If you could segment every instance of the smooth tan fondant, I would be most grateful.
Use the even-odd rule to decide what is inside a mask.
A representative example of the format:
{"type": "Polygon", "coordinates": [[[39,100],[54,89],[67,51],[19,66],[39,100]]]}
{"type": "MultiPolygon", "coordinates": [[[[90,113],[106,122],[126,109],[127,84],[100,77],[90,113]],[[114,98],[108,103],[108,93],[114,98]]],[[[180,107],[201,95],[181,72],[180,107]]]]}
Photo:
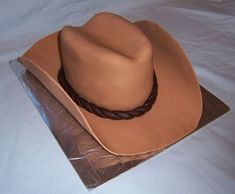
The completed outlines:
{"type": "Polygon", "coordinates": [[[91,18],[84,26],[78,27],[65,26],[60,32],[56,32],[44,38],[36,43],[19,59],[72,114],[83,126],[105,149],[114,154],[121,155],[128,155],[139,154],[161,149],[179,140],[190,133],[196,128],[202,113],[202,100],[199,85],[191,65],[180,45],[176,40],[157,24],[149,21],[140,21],[132,23],[122,17],[109,13],[100,13],[91,18]],[[128,110],[142,105],[151,91],[153,70],[155,70],[158,83],[158,94],[157,99],[151,110],[142,116],[127,120],[112,120],[99,117],[76,105],[59,84],[57,77],[59,68],[63,65],[68,83],[84,98],[100,106],[113,110],[128,110]]]}

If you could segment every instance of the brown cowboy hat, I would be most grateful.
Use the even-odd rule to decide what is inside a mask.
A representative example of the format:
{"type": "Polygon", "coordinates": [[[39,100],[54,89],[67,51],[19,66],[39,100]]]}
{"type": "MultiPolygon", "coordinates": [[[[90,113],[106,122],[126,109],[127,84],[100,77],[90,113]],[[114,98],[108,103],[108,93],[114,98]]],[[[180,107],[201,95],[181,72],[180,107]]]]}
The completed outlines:
{"type": "Polygon", "coordinates": [[[182,48],[176,40],[159,25],[148,21],[131,22],[117,15],[109,13],[99,13],[93,17],[84,25],[80,27],[65,26],[61,31],[53,33],[37,42],[19,59],[67,109],[96,140],[109,152],[119,155],[128,155],[139,154],[162,149],[189,134],[196,128],[202,114],[202,100],[199,85],[192,67],[182,48]]]}

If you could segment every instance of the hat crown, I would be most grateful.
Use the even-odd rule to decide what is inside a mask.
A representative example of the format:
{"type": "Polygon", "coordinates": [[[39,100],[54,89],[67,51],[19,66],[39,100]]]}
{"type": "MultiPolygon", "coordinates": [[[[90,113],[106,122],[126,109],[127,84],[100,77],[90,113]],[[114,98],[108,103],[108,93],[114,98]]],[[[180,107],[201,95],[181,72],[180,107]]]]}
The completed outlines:
{"type": "Polygon", "coordinates": [[[75,27],[67,26],[62,29],[60,35],[60,47],[63,66],[67,80],[73,89],[82,97],[88,101],[102,107],[112,110],[129,110],[142,105],[148,97],[151,91],[152,85],[153,70],[152,57],[152,48],[151,44],[145,35],[134,24],[119,16],[108,13],[100,13],[91,18],[83,27],[75,27]]]}

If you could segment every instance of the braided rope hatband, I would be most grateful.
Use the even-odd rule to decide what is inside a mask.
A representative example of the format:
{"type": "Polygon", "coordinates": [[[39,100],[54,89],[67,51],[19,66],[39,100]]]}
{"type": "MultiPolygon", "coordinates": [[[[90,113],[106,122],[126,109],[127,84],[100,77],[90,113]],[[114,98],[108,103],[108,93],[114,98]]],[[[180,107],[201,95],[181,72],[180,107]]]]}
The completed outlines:
{"type": "Polygon", "coordinates": [[[149,96],[143,105],[132,110],[123,111],[117,110],[109,110],[105,108],[101,107],[89,102],[81,97],[74,90],[69,84],[66,79],[65,74],[63,68],[61,68],[58,74],[58,78],[59,82],[64,89],[73,100],[76,104],[90,112],[99,116],[103,118],[108,118],[114,120],[124,120],[131,119],[135,117],[138,117],[144,114],[149,111],[156,100],[157,95],[158,91],[158,86],[156,76],[154,71],[153,78],[153,83],[152,90],[149,96]]]}

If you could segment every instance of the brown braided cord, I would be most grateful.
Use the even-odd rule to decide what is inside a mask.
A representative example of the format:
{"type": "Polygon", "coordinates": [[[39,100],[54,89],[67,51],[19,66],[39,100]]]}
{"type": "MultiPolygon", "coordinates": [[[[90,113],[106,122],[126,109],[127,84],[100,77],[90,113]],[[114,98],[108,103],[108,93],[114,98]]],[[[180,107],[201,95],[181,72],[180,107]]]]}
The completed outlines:
{"type": "Polygon", "coordinates": [[[132,110],[123,111],[117,110],[109,110],[105,108],[101,107],[98,106],[86,100],[79,96],[69,84],[66,79],[65,74],[63,68],[61,68],[58,74],[58,78],[59,82],[64,89],[77,105],[81,107],[94,114],[103,118],[108,118],[114,120],[124,120],[131,119],[135,117],[138,117],[144,114],[149,111],[156,100],[157,95],[158,91],[158,86],[156,76],[154,71],[153,78],[153,84],[151,92],[149,96],[143,105],[136,108],[132,110]]]}

